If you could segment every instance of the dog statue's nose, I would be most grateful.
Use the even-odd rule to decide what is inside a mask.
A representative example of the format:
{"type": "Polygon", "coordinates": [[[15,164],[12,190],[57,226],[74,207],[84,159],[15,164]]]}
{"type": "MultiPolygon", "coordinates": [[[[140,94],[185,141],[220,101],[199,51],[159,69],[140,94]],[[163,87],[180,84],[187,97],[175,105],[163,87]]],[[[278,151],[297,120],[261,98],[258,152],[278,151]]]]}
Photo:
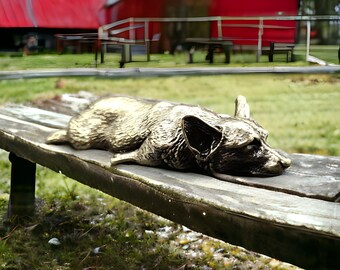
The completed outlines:
{"type": "Polygon", "coordinates": [[[289,158],[287,153],[279,149],[275,149],[277,154],[278,154],[279,162],[283,169],[285,169],[291,166],[292,162],[290,158],[289,158]]]}
{"type": "Polygon", "coordinates": [[[287,168],[290,167],[292,162],[291,159],[285,156],[283,156],[280,160],[280,162],[283,168],[287,168]]]}
{"type": "Polygon", "coordinates": [[[288,158],[284,158],[286,159],[282,159],[280,162],[282,166],[282,167],[286,169],[286,168],[290,167],[291,164],[292,166],[292,161],[288,158]]]}

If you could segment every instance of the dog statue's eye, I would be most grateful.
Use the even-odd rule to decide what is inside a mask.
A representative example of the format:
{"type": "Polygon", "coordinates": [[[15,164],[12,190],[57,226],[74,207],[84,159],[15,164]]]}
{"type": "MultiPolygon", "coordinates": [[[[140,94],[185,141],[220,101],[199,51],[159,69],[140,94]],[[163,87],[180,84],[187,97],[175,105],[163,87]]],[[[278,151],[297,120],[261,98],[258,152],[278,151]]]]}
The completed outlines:
{"type": "Polygon", "coordinates": [[[254,150],[252,151],[259,149],[261,145],[261,141],[259,139],[255,138],[254,138],[252,142],[251,142],[246,146],[246,150],[249,151],[254,150]]]}

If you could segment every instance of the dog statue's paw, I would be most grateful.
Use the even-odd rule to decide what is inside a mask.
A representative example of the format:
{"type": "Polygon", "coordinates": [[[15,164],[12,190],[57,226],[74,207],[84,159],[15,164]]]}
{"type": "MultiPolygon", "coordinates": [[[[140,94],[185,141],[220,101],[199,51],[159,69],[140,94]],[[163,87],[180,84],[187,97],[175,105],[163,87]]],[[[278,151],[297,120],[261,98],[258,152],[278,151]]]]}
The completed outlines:
{"type": "Polygon", "coordinates": [[[122,163],[122,157],[121,159],[120,154],[114,154],[110,161],[110,162],[112,166],[116,165],[120,163],[122,163]]]}
{"type": "Polygon", "coordinates": [[[136,153],[134,150],[133,152],[121,153],[119,153],[113,154],[113,156],[110,161],[112,166],[123,163],[130,162],[136,162],[136,153]]]}

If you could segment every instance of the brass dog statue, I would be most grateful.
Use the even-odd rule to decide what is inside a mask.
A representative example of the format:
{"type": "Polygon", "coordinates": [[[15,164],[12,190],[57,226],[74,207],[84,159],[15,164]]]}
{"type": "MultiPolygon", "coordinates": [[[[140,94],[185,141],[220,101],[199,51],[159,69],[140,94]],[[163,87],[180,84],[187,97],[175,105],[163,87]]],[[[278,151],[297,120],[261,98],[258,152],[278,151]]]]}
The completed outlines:
{"type": "Polygon", "coordinates": [[[93,148],[110,150],[114,155],[111,161],[112,165],[128,162],[134,162],[142,165],[164,167],[182,170],[198,171],[221,178],[225,175],[239,175],[272,176],[281,174],[291,163],[290,159],[282,152],[271,148],[266,142],[268,134],[260,125],[250,118],[249,106],[243,96],[239,96],[236,100],[235,113],[234,117],[217,114],[207,109],[197,106],[178,104],[164,101],[136,98],[124,96],[113,96],[99,99],[78,115],[71,119],[66,130],[60,130],[54,133],[47,139],[47,143],[54,144],[68,143],[76,149],[86,149],[93,148]]]}

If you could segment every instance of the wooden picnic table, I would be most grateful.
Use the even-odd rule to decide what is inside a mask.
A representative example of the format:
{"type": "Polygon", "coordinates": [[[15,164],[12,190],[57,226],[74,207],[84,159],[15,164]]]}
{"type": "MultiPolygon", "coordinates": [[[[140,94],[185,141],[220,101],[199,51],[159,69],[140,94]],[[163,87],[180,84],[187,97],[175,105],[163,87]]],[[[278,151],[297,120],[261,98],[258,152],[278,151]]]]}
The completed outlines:
{"type": "Polygon", "coordinates": [[[56,130],[66,126],[72,114],[87,102],[87,97],[75,96],[68,102],[53,99],[53,108],[63,113],[54,112],[28,106],[13,104],[0,107],[0,148],[9,152],[12,165],[11,192],[9,206],[9,215],[25,215],[34,213],[35,164],[39,164],[101,191],[195,230],[231,243],[310,269],[340,269],[340,179],[340,157],[333,157],[299,154],[291,154],[292,166],[281,176],[267,178],[239,177],[230,176],[228,181],[222,181],[211,177],[190,172],[181,172],[129,164],[124,164],[114,167],[110,166],[111,152],[100,150],[75,150],[67,145],[45,145],[46,137],[56,130]]]}
{"type": "Polygon", "coordinates": [[[213,63],[214,61],[214,53],[215,49],[219,48],[223,50],[225,55],[225,63],[230,63],[230,59],[231,51],[233,43],[229,40],[225,39],[211,38],[186,38],[185,41],[188,45],[190,47],[189,52],[189,63],[193,63],[193,56],[195,49],[195,47],[203,44],[204,45],[208,45],[208,52],[206,58],[209,62],[209,63],[213,63]]]}
{"type": "Polygon", "coordinates": [[[98,37],[98,33],[77,33],[75,34],[57,34],[55,35],[56,39],[56,47],[57,53],[61,54],[62,53],[64,52],[65,47],[70,46],[74,47],[76,53],[78,53],[91,52],[96,50],[96,46],[98,37]]]}

